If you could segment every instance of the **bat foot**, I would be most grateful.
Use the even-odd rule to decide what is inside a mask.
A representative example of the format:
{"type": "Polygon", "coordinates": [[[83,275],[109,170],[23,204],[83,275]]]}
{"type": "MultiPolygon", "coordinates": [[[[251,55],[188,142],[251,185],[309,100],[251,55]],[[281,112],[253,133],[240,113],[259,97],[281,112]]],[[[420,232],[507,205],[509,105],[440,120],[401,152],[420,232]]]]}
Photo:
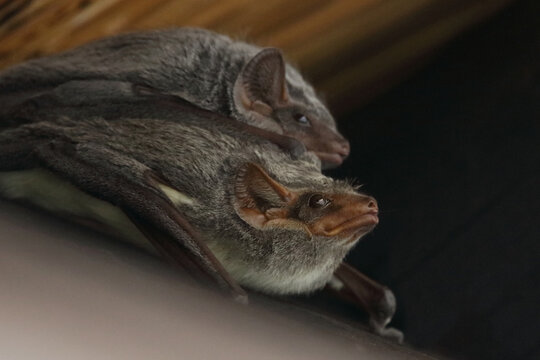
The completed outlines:
{"type": "Polygon", "coordinates": [[[380,290],[380,294],[378,299],[374,299],[369,311],[372,323],[377,324],[383,327],[387,325],[392,319],[395,313],[396,309],[396,301],[395,297],[393,293],[390,289],[386,287],[382,287],[380,290]]]}
{"type": "Polygon", "coordinates": [[[386,327],[393,317],[396,309],[396,302],[394,294],[388,287],[384,287],[382,296],[376,303],[370,314],[370,326],[375,333],[387,338],[393,339],[394,340],[401,344],[403,342],[404,336],[402,332],[397,329],[390,327],[386,327]]]}
{"type": "Polygon", "coordinates": [[[380,326],[382,325],[380,324],[375,324],[371,321],[371,325],[373,332],[381,336],[395,341],[400,344],[402,344],[404,340],[404,333],[399,330],[395,328],[391,327],[380,326]]]}

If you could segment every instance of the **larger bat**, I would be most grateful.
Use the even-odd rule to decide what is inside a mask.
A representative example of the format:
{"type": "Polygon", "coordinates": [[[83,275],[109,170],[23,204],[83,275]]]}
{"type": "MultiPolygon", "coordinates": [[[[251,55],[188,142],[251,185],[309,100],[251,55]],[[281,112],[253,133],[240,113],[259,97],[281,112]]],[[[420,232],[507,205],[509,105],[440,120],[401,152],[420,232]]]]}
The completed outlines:
{"type": "Polygon", "coordinates": [[[301,142],[307,149],[315,152],[322,161],[324,167],[338,166],[349,153],[349,143],[338,133],[333,117],[317,96],[311,85],[306,82],[295,68],[285,62],[279,50],[272,48],[264,49],[201,29],[182,28],[166,30],[132,33],[103,39],[61,54],[34,60],[13,67],[0,74],[0,117],[21,102],[48,93],[58,87],[75,95],[81,93],[90,96],[106,92],[109,99],[124,98],[125,86],[142,86],[151,92],[153,96],[183,99],[203,108],[271,132],[292,137],[301,142]]]}
{"type": "MultiPolygon", "coordinates": [[[[147,238],[161,254],[173,262],[193,270],[201,269],[240,299],[246,299],[244,287],[272,294],[290,294],[311,292],[325,286],[336,274],[339,282],[346,285],[351,277],[359,276],[339,264],[349,249],[378,223],[377,204],[373,198],[358,193],[347,183],[330,179],[320,173],[319,163],[312,153],[303,153],[296,159],[255,135],[244,133],[225,122],[217,122],[195,113],[184,113],[185,120],[177,122],[154,118],[119,118],[110,122],[97,117],[79,121],[64,117],[31,123],[4,130],[0,135],[0,190],[5,197],[25,200],[53,211],[96,220],[113,228],[119,233],[144,246],[147,238]]],[[[389,292],[378,284],[367,294],[349,286],[349,293],[367,302],[366,307],[378,325],[373,328],[381,333],[389,333],[384,327],[393,314],[393,299],[388,299],[389,292]]]]}

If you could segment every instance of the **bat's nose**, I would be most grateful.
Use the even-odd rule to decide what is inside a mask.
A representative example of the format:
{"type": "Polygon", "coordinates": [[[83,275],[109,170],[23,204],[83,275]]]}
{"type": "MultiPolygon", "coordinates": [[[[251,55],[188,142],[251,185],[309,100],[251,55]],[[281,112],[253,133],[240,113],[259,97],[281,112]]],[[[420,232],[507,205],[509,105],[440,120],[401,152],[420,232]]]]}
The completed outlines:
{"type": "Polygon", "coordinates": [[[339,143],[339,144],[337,148],[337,152],[344,160],[350,153],[350,145],[348,140],[344,139],[339,143]]]}
{"type": "Polygon", "coordinates": [[[368,208],[373,210],[378,211],[378,206],[377,202],[374,198],[370,197],[369,198],[367,205],[368,208]]]}
{"type": "Polygon", "coordinates": [[[363,200],[363,204],[362,208],[365,213],[368,214],[377,215],[379,211],[378,204],[376,200],[372,197],[370,196],[366,196],[363,200]]]}
{"type": "Polygon", "coordinates": [[[336,167],[342,164],[345,159],[350,153],[350,145],[347,140],[340,136],[338,140],[331,141],[325,144],[325,149],[321,152],[315,152],[323,162],[323,168],[327,169],[336,167]]]}

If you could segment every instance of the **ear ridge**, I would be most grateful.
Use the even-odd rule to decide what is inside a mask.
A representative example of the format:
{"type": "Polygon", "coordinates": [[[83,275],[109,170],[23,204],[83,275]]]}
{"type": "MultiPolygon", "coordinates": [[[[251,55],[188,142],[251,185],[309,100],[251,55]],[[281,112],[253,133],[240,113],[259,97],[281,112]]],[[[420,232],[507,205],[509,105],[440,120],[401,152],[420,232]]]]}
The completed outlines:
{"type": "Polygon", "coordinates": [[[237,174],[235,186],[234,203],[234,207],[237,213],[244,221],[257,228],[262,228],[267,223],[272,220],[278,219],[286,219],[288,215],[288,211],[284,210],[297,198],[297,194],[291,191],[270,177],[263,168],[254,163],[248,163],[241,167],[237,174]]]}
{"type": "Polygon", "coordinates": [[[235,100],[247,108],[255,111],[260,112],[264,115],[269,115],[275,106],[287,102],[289,98],[286,85],[285,70],[285,63],[280,50],[275,48],[265,48],[258,53],[245,65],[240,74],[235,85],[235,100]]]}

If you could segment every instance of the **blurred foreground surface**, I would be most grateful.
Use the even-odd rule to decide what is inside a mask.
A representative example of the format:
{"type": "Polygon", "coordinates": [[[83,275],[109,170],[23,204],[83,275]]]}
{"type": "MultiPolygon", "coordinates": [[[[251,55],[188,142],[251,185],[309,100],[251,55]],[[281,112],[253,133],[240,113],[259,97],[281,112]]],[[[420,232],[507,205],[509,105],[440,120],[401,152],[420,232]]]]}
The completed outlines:
{"type": "Polygon", "coordinates": [[[214,292],[201,287],[182,276],[154,257],[125,244],[108,239],[42,213],[1,201],[0,207],[0,359],[18,360],[39,359],[71,360],[88,359],[287,359],[426,359],[431,358],[401,346],[395,345],[362,330],[354,329],[309,312],[264,298],[253,297],[250,306],[238,305],[214,292]]]}

